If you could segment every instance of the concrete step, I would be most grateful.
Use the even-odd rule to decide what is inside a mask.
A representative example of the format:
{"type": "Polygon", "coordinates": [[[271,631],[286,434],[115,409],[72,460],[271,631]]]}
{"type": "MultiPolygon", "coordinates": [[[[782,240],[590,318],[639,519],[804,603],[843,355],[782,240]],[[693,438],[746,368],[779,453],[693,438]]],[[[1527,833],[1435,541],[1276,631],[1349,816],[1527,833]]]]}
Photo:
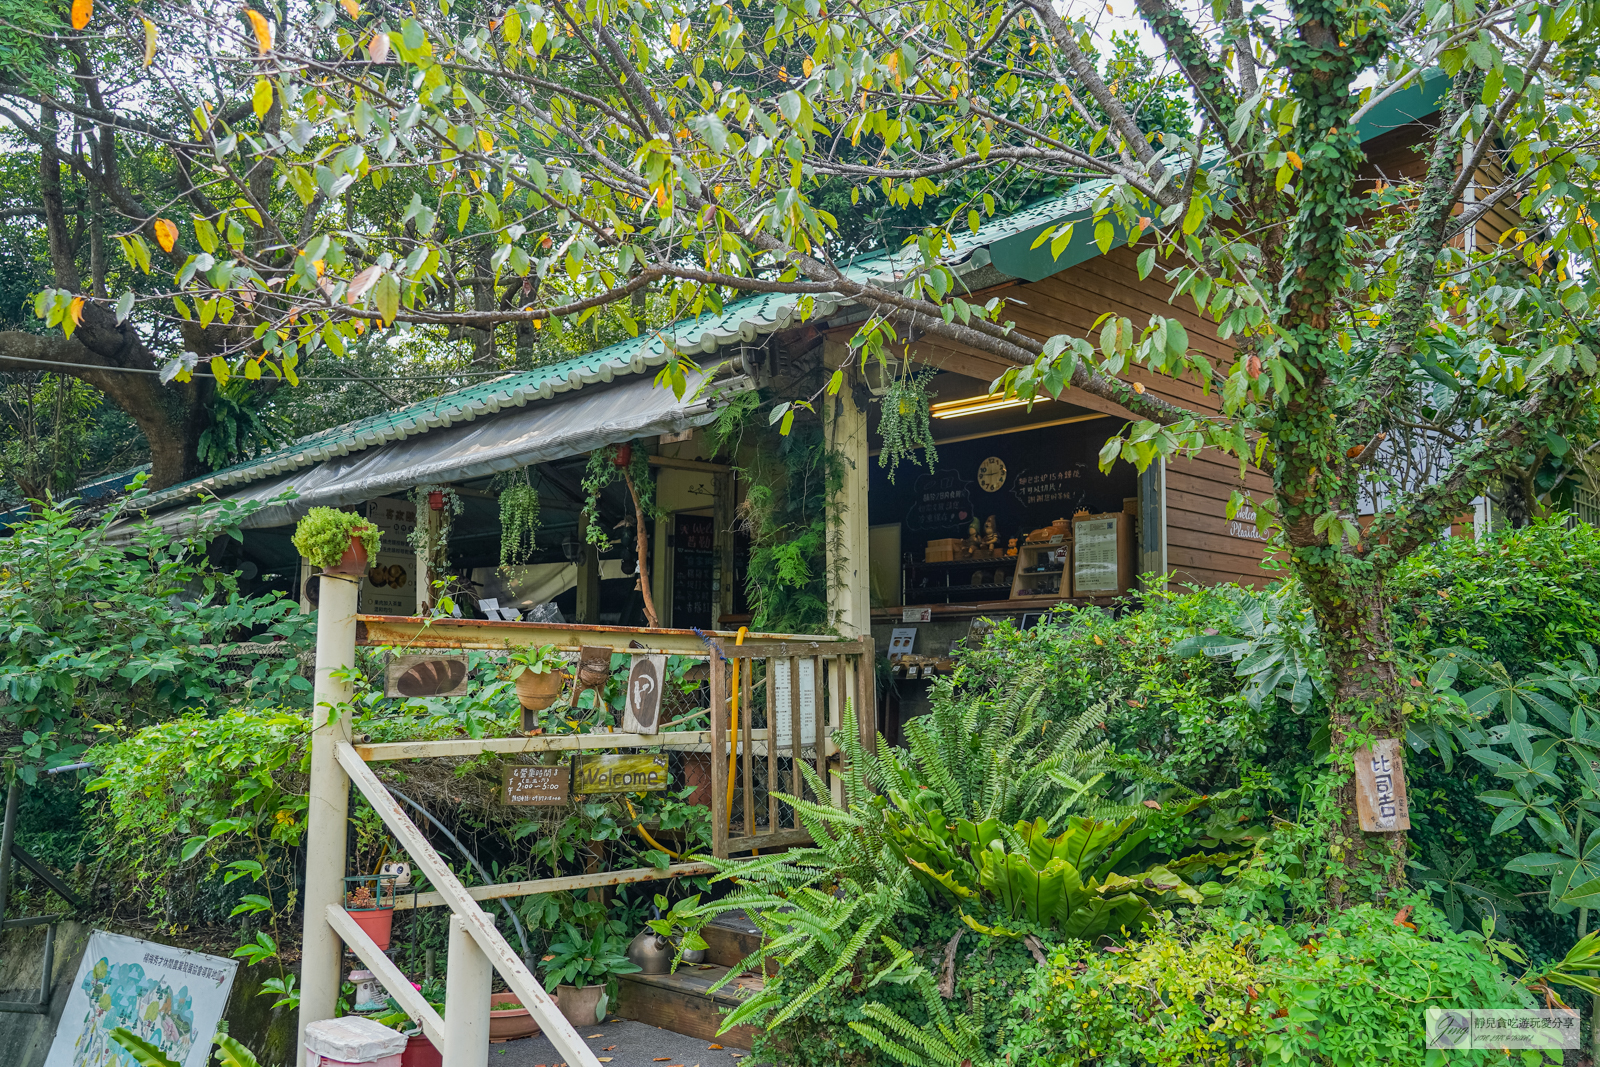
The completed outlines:
{"type": "Polygon", "coordinates": [[[729,967],[710,964],[682,964],[676,973],[663,975],[634,974],[619,976],[619,1002],[614,1010],[616,1015],[733,1048],[750,1049],[757,1030],[755,1026],[738,1026],[719,1037],[717,1033],[724,1017],[745,999],[760,992],[765,987],[761,978],[743,975],[730,981],[712,994],[710,987],[728,973],[729,967]]]}

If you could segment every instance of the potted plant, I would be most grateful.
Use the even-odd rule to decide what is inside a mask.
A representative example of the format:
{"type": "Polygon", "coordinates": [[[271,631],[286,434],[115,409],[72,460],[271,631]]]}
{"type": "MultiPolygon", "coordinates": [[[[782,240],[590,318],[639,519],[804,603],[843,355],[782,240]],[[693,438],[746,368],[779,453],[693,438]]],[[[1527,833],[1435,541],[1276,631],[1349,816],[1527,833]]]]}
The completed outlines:
{"type": "Polygon", "coordinates": [[[515,992],[505,991],[490,994],[490,1041],[501,1042],[535,1035],[541,1032],[541,1028],[515,992]]]}
{"type": "Polygon", "coordinates": [[[393,876],[373,875],[346,876],[345,908],[355,922],[372,940],[381,951],[387,951],[390,946],[394,908],[393,876]]]}
{"type": "MultiPolygon", "coordinates": [[[[511,654],[509,661],[511,676],[515,683],[519,703],[528,712],[542,711],[550,707],[561,695],[568,677],[565,671],[566,660],[554,645],[544,645],[536,648],[522,648],[511,654]]],[[[524,714],[524,730],[532,729],[531,717],[524,714]]]]}
{"type": "Polygon", "coordinates": [[[312,508],[297,525],[291,541],[300,554],[325,573],[359,577],[366,574],[369,564],[377,555],[381,533],[376,525],[356,514],[325,507],[312,508]]]}
{"type": "Polygon", "coordinates": [[[603,1020],[608,1005],[607,983],[616,976],[640,972],[641,968],[626,957],[626,941],[603,925],[587,936],[571,923],[564,923],[564,937],[550,945],[548,953],[542,959],[546,989],[555,993],[558,1009],[574,1026],[587,1026],[603,1020]]]}
{"type": "MultiPolygon", "coordinates": [[[[400,1067],[442,1067],[443,1060],[440,1052],[395,999],[391,996],[387,998],[388,1011],[374,1018],[379,1024],[404,1032],[409,1039],[403,1052],[400,1067]]],[[[431,978],[420,984],[412,983],[432,1009],[442,1018],[445,1012],[443,979],[431,978]]]]}

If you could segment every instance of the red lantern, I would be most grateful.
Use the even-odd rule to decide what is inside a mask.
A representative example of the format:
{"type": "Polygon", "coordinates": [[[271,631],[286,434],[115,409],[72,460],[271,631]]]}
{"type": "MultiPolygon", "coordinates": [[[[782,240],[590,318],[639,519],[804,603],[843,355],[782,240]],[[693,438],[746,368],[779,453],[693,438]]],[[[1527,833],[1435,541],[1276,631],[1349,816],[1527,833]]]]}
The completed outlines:
{"type": "Polygon", "coordinates": [[[619,468],[627,468],[631,462],[632,448],[631,443],[624,443],[618,447],[614,455],[614,464],[619,468]]]}
{"type": "Polygon", "coordinates": [[[444,495],[441,489],[428,492],[428,503],[431,510],[436,511],[442,511],[444,506],[444,495]]]}

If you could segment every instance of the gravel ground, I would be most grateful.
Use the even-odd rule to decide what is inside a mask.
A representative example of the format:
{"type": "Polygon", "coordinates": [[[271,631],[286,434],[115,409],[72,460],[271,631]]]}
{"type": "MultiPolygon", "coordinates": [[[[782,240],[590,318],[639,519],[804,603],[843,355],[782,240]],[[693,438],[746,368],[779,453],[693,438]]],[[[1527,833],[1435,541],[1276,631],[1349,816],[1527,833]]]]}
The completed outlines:
{"type": "MultiPolygon", "coordinates": [[[[605,1067],[758,1067],[743,1051],[711,1048],[712,1042],[686,1036],[641,1022],[613,1019],[580,1032],[605,1067]]],[[[543,1034],[490,1046],[488,1067],[564,1067],[565,1061],[543,1034]]]]}

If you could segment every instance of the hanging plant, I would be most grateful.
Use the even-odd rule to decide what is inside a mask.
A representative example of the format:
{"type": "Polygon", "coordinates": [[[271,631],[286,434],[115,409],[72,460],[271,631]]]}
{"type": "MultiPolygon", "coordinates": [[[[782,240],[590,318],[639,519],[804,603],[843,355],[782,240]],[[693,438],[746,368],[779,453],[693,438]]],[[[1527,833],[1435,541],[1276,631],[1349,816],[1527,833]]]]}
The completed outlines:
{"type": "Polygon", "coordinates": [[[930,403],[934,396],[926,387],[936,372],[932,367],[913,372],[908,367],[891,380],[881,399],[881,412],[879,431],[883,443],[879,458],[880,466],[887,466],[890,482],[894,482],[896,468],[902,460],[918,464],[917,450],[926,449],[926,465],[931,470],[936,462],[937,454],[931,431],[930,403]]]}
{"type": "Polygon", "coordinates": [[[585,498],[586,528],[584,534],[586,542],[603,551],[612,547],[611,537],[600,520],[600,497],[605,488],[620,478],[626,484],[633,507],[638,558],[637,579],[648,624],[653,627],[659,624],[651,591],[647,564],[648,550],[645,519],[660,519],[664,514],[655,505],[654,490],[646,451],[630,442],[596,449],[590,455],[582,482],[585,498]]]}
{"type": "Polygon", "coordinates": [[[448,541],[454,518],[462,514],[463,506],[460,496],[449,486],[427,484],[415,486],[408,497],[418,509],[418,521],[407,538],[419,561],[426,564],[429,578],[436,580],[448,571],[448,541]],[[436,494],[440,506],[437,510],[439,517],[436,531],[431,529],[427,517],[436,494]]]}
{"type": "Polygon", "coordinates": [[[535,536],[540,524],[540,502],[538,493],[530,479],[527,467],[498,476],[501,541],[500,568],[504,569],[526,563],[537,549],[535,536]]]}

